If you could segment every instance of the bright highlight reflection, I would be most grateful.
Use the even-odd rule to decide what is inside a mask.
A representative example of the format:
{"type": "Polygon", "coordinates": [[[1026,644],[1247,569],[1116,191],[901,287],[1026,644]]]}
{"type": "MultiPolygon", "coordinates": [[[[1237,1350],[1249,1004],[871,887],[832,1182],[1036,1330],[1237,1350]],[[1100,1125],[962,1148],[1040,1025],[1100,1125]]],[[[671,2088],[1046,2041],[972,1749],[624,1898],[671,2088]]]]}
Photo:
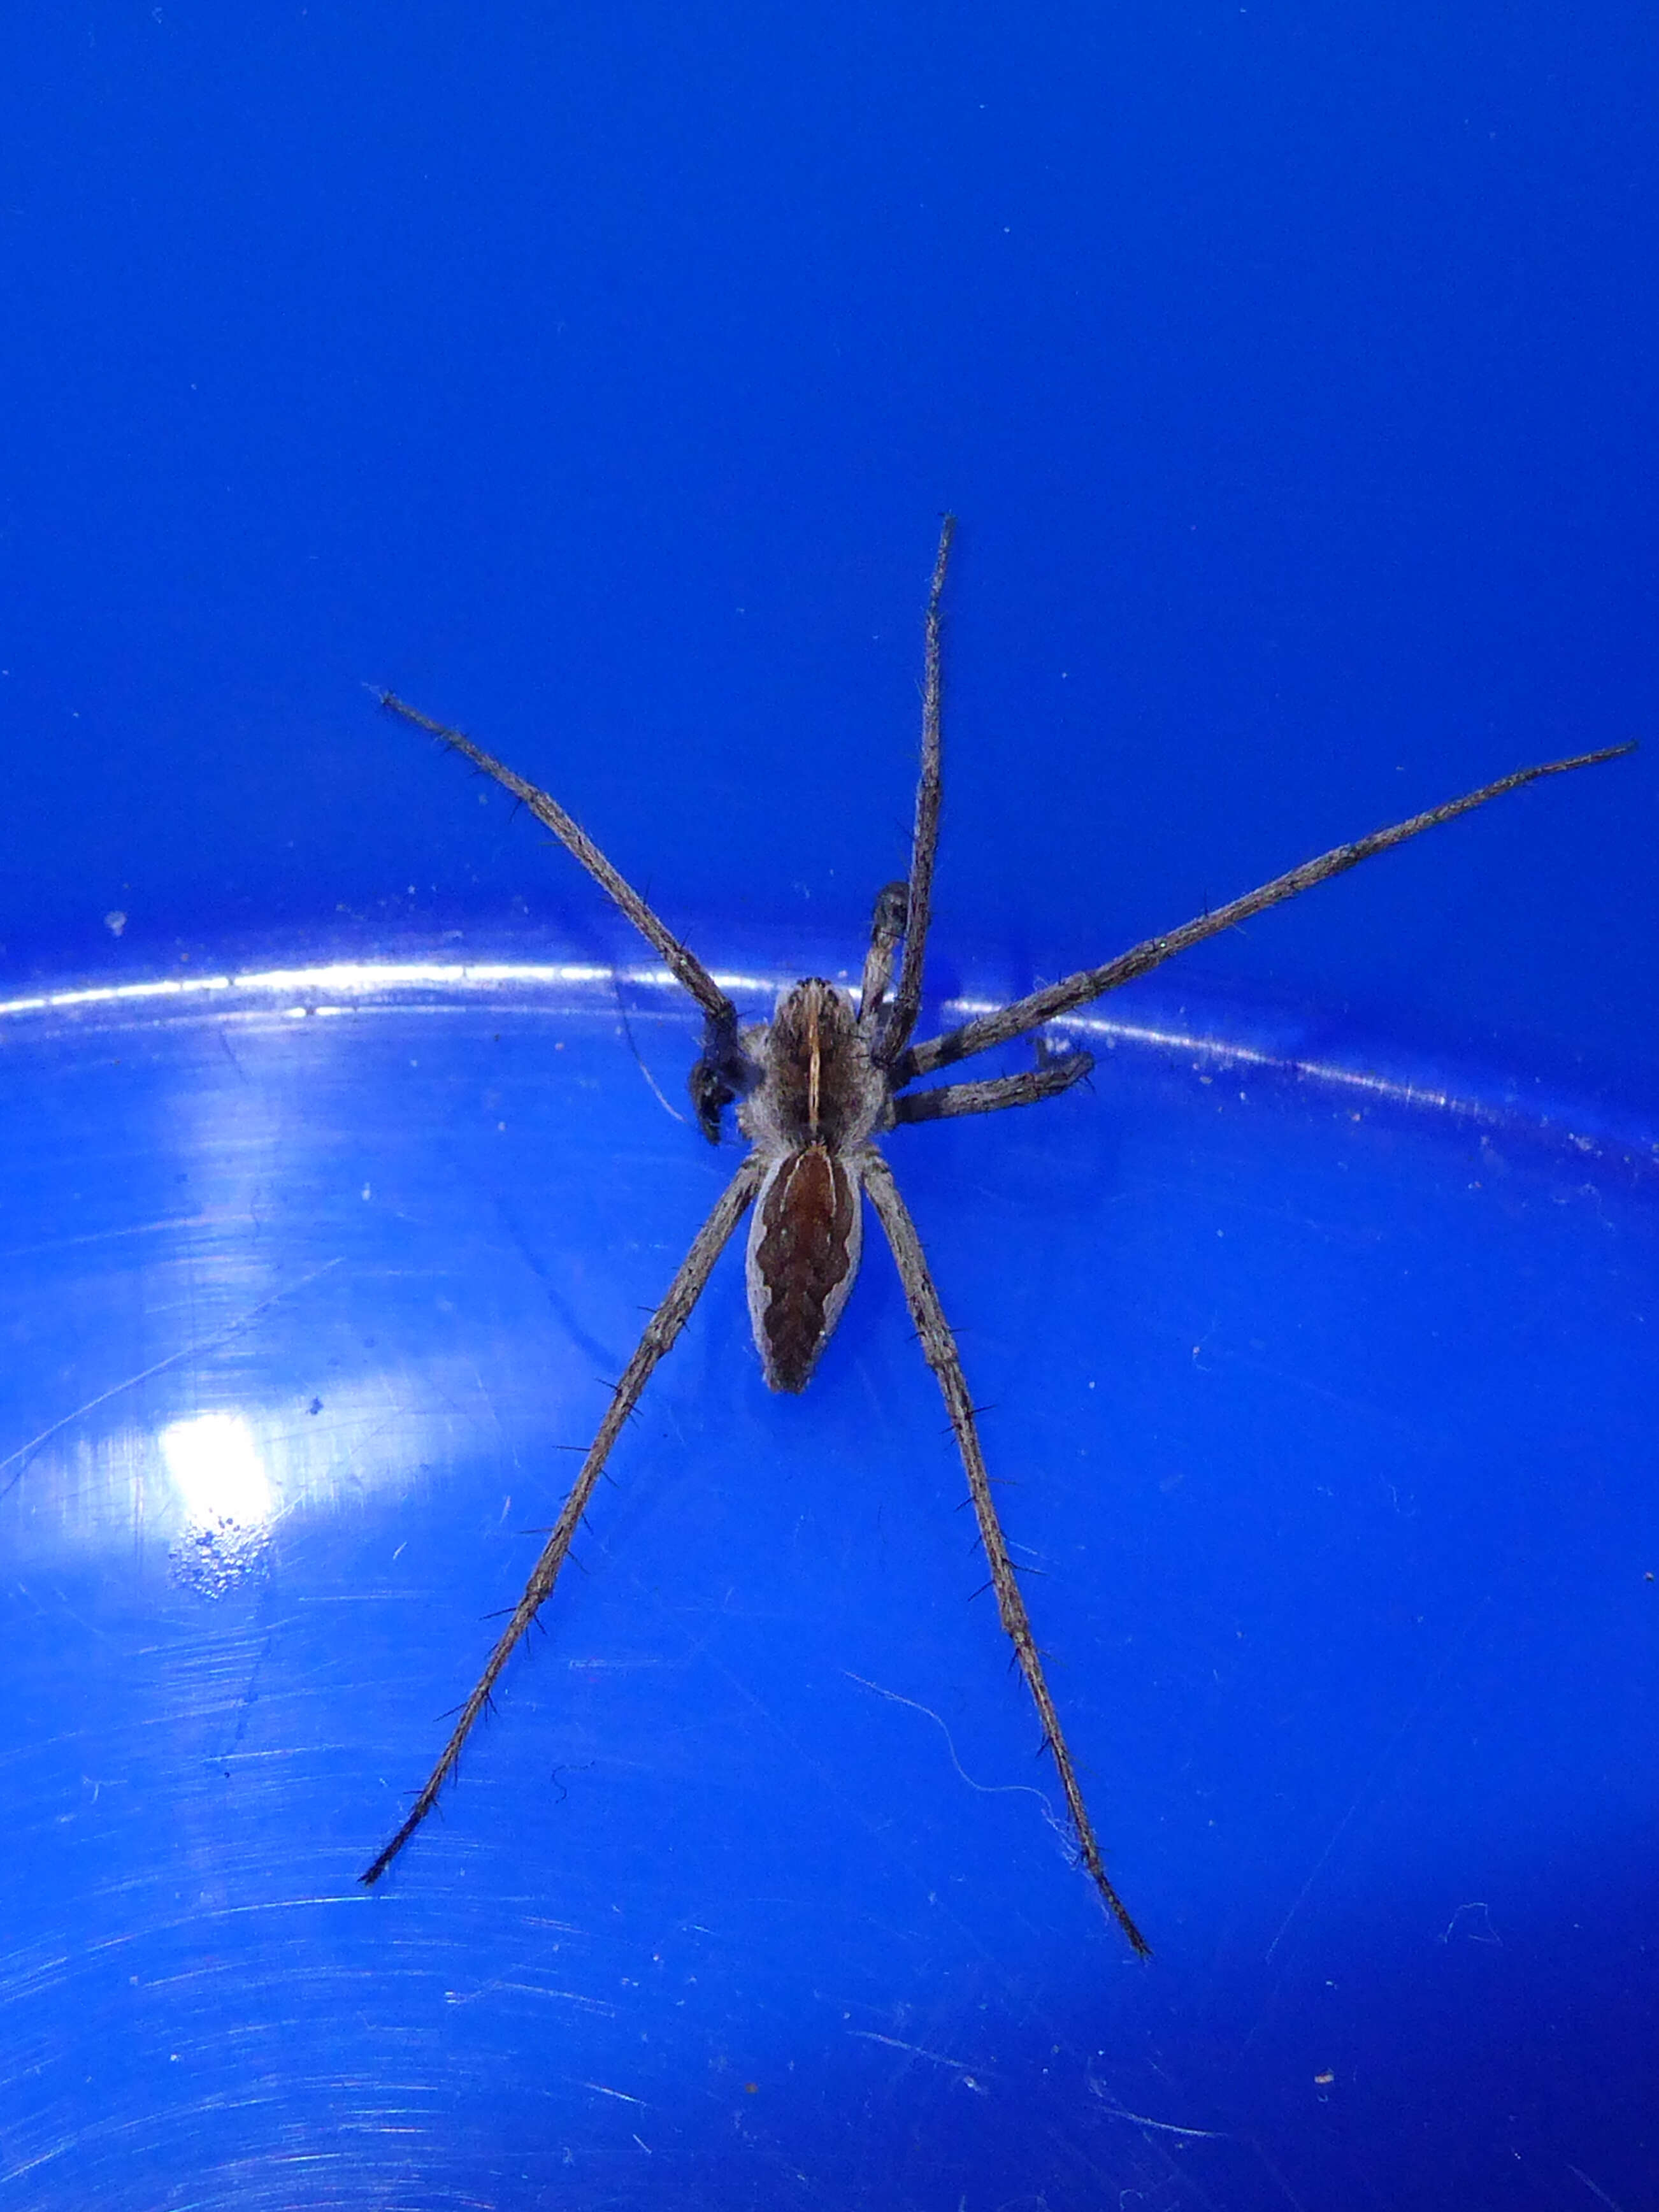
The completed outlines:
{"type": "Polygon", "coordinates": [[[171,1424],[160,1436],[160,1448],[170,1477],[190,1522],[198,1525],[231,1524],[252,1530],[269,1520],[274,1509],[270,1488],[249,1425],[240,1416],[215,1412],[171,1424]]]}
{"type": "MultiPolygon", "coordinates": [[[[659,992],[666,1003],[682,1006],[678,987],[665,968],[617,967],[586,963],[430,957],[404,960],[356,959],[242,972],[196,975],[45,991],[0,1001],[0,1022],[47,1013],[132,1012],[148,1003],[216,1001],[225,1015],[240,1017],[264,1005],[296,1019],[370,1010],[397,1011],[428,1004],[430,993],[450,1003],[473,996],[502,1007],[512,994],[549,994],[562,1012],[590,1011],[600,999],[609,1012],[619,985],[659,992]]],[[[1521,1118],[1583,1150],[1595,1150],[1603,1137],[1650,1158],[1659,1147],[1650,1127],[1610,1128],[1585,1100],[1515,1099],[1507,1085],[1501,1103],[1367,1066],[1304,1054],[1293,1033],[1252,1043],[1221,1030],[1178,1027],[1079,1011],[1054,1024],[1055,1034],[1187,1055],[1221,1071],[1253,1066],[1304,1083],[1495,1126],[1521,1118]],[[1578,1120],[1579,1128],[1561,1125],[1565,1113],[1578,1120]]],[[[759,1015],[795,971],[769,975],[712,970],[718,987],[759,1015]]],[[[992,1010],[997,1001],[963,996],[939,1005],[936,1016],[944,1028],[992,1010]]]]}

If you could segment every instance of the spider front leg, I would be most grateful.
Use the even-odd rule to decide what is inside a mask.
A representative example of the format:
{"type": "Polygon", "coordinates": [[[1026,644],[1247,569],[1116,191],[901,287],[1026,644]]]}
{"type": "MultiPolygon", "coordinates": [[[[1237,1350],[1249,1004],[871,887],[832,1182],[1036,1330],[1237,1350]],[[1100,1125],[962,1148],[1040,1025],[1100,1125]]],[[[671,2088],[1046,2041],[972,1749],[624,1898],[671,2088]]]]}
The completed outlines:
{"type": "Polygon", "coordinates": [[[962,1456],[1001,1620],[1025,1679],[1060,1780],[1083,1862],[1105,1904],[1139,1956],[1150,1956],[1150,1948],[1121,1900],[1107,1874],[1042,1663],[1012,1562],[994,1504],[969,1394],[954,1340],[927,1263],[918,1233],[885,1161],[872,1150],[859,1158],[860,1177],[891,1246],[907,1301],[926,1357],[938,1378],[962,1456]]]}
{"type": "Polygon", "coordinates": [[[574,820],[549,793],[526,781],[459,730],[438,722],[388,690],[377,694],[384,709],[426,732],[471,762],[479,771],[495,780],[550,830],[610,896],[629,921],[660,956],[674,977],[703,1010],[711,1031],[736,1029],[736,1009],[690,949],[679,940],[574,820]]]}
{"type": "Polygon", "coordinates": [[[1316,856],[1255,889],[1160,936],[1145,940],[1109,962],[1060,980],[1024,998],[895,1054],[889,1063],[890,1081],[896,1091],[923,1075],[1021,1036],[1145,975],[1180,953],[1423,833],[1538,781],[1622,758],[1637,750],[1633,742],[1517,770],[1480,788],[1316,856]]]}
{"type": "Polygon", "coordinates": [[[617,1438],[656,1365],[674,1343],[704,1288],[719,1255],[745,1213],[762,1180],[762,1163],[751,1153],[726,1188],[697,1236],[614,1389],[612,1401],[518,1605],[464,1705],[448,1741],[405,1820],[360,1878],[366,1886],[377,1881],[431,1811],[513,1650],[551,1590],[617,1438]]]}
{"type": "Polygon", "coordinates": [[[872,1049],[878,1065],[888,1066],[908,1044],[920,1011],[942,797],[942,688],[941,601],[955,526],[955,517],[947,514],[943,520],[925,617],[922,748],[913,831],[910,869],[905,889],[904,947],[897,985],[872,1049]]]}

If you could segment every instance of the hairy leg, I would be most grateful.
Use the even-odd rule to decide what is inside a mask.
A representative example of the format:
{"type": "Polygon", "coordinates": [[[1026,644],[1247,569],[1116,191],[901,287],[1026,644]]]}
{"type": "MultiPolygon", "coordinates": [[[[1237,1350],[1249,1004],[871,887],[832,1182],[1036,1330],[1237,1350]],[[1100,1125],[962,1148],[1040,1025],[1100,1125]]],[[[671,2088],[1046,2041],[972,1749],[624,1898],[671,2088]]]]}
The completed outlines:
{"type": "Polygon", "coordinates": [[[1474,792],[1312,859],[1257,889],[1162,936],[1148,939],[1098,968],[1079,972],[1003,1008],[896,1054],[890,1071],[895,1087],[1038,1027],[1148,972],[1176,955],[1352,867],[1364,860],[1534,781],[1618,758],[1636,750],[1628,744],[1518,770],[1474,792]]]}
{"type": "Polygon", "coordinates": [[[1048,1058],[1035,1069],[1001,1078],[963,1083],[901,1094],[892,1101],[895,1124],[991,1112],[1038,1103],[1059,1095],[1088,1075],[1094,1065],[1094,1056],[1085,1050],[1048,1058]]]}
{"type": "Polygon", "coordinates": [[[1010,1638],[1035,1705],[1064,1791],[1083,1862],[1107,1906],[1139,1955],[1151,1955],[1148,1947],[1107,1876],[1073,1761],[1047,1682],[1005,1537],[994,1507],[965,1376],[915,1226],[885,1161],[872,1150],[859,1161],[863,1182],[890,1242],[925,1356],[938,1378],[960,1449],[1004,1630],[1010,1638]]]}
{"type": "Polygon", "coordinates": [[[541,1605],[549,1596],[613,1445],[654,1368],[672,1345],[693,1309],[721,1252],[750,1204],[761,1178],[760,1163],[751,1154],[727,1187],[696,1238],[662,1302],[653,1316],[615,1389],[613,1397],[569,1495],[518,1604],[464,1706],[441,1757],[403,1823],[360,1879],[369,1886],[378,1880],[430,1812],[506,1662],[541,1605]]]}
{"type": "Polygon", "coordinates": [[[942,792],[941,767],[941,712],[942,690],[940,605],[956,518],[948,514],[943,522],[927,601],[925,626],[922,745],[908,890],[906,929],[898,984],[873,1052],[878,1065],[888,1066],[908,1042],[920,1008],[942,792]]]}
{"type": "Polygon", "coordinates": [[[672,933],[642,898],[618,872],[575,821],[548,793],[523,779],[461,732],[434,721],[389,691],[379,694],[383,708],[432,734],[507,788],[545,824],[605,890],[630,922],[660,956],[674,976],[701,1006],[711,1024],[736,1034],[736,1009],[694,955],[672,933]]]}

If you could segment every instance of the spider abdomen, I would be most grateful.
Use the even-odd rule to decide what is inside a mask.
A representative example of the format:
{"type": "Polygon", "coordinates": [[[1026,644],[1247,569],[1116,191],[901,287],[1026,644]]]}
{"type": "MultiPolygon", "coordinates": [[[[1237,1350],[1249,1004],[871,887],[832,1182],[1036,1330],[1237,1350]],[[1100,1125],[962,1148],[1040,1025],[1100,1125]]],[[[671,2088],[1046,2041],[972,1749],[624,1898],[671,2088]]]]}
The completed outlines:
{"type": "Polygon", "coordinates": [[[857,1271],[861,1245],[860,1188],[845,1160],[821,1142],[785,1153],[770,1165],[755,1202],[747,1247],[748,1296],[755,1339],[769,1387],[794,1393],[803,1389],[842,1309],[857,1271]]]}

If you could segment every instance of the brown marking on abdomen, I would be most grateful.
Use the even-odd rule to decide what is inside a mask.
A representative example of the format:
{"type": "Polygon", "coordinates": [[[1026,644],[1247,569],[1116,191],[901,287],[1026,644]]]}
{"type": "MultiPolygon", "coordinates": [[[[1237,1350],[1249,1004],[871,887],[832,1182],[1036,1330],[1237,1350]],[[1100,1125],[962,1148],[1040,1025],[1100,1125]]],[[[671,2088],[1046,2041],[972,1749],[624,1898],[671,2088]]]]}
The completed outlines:
{"type": "Polygon", "coordinates": [[[761,1190],[749,1240],[748,1265],[750,1311],[769,1385],[776,1389],[795,1393],[802,1390],[837,1319],[856,1270],[861,1238],[860,1193],[844,1164],[820,1143],[786,1156],[761,1190]]]}

